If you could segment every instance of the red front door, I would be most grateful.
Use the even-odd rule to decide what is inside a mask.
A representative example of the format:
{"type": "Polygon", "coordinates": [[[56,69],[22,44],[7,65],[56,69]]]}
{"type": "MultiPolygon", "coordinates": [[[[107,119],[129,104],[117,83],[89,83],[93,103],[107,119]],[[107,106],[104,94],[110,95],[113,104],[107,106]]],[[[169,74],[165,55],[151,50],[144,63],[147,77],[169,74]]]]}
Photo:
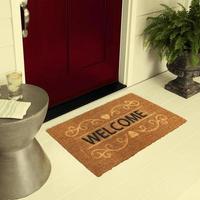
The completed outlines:
{"type": "Polygon", "coordinates": [[[31,18],[29,26],[29,36],[24,41],[25,69],[27,83],[38,85],[46,90],[50,97],[50,106],[58,104],[98,88],[114,82],[118,80],[119,58],[120,34],[122,0],[35,0],[29,0],[29,9],[31,14],[31,18]]]}

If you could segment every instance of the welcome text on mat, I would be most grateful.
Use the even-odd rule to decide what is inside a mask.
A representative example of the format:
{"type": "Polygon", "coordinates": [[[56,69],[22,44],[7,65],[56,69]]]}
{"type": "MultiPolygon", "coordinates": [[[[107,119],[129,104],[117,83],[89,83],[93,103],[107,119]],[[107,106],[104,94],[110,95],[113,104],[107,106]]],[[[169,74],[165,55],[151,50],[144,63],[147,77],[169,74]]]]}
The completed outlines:
{"type": "Polygon", "coordinates": [[[81,138],[81,139],[90,144],[94,145],[102,140],[109,138],[112,135],[119,133],[119,132],[127,127],[131,126],[132,124],[141,120],[144,118],[146,118],[148,115],[142,111],[138,110],[135,111],[111,122],[108,126],[104,127],[101,128],[81,138]]]}

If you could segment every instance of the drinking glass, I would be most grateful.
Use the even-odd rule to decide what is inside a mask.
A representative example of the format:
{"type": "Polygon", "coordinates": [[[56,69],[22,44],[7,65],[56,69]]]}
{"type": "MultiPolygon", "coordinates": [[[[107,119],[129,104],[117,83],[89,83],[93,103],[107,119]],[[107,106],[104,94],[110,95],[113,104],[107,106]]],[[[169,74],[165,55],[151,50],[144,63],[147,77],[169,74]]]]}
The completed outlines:
{"type": "Polygon", "coordinates": [[[8,96],[9,99],[18,100],[23,98],[22,91],[22,73],[20,72],[11,72],[6,75],[7,80],[8,96]]]}

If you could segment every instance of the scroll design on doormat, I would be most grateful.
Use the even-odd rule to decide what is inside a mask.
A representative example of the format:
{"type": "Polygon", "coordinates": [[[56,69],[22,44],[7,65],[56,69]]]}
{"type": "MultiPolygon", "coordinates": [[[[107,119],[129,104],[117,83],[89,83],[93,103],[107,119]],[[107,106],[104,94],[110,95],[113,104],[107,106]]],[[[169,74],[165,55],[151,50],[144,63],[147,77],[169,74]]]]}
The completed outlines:
{"type": "Polygon", "coordinates": [[[116,148],[115,145],[111,144],[107,144],[103,147],[105,148],[100,149],[96,149],[91,152],[92,157],[95,159],[99,159],[103,158],[107,159],[112,157],[113,153],[114,152],[118,152],[123,149],[127,146],[129,141],[128,136],[129,135],[125,134],[124,138],[120,137],[116,138],[115,142],[117,142],[117,143],[122,146],[120,146],[116,148]]]}
{"type": "Polygon", "coordinates": [[[88,119],[83,121],[76,127],[74,126],[67,127],[69,128],[65,131],[65,136],[69,137],[73,137],[77,136],[80,132],[81,131],[86,131],[88,130],[90,126],[87,126],[88,124],[93,126],[97,126],[103,124],[101,123],[105,121],[101,119],[88,119]]]}
{"type": "Polygon", "coordinates": [[[129,101],[128,99],[121,104],[114,106],[109,113],[104,114],[100,116],[100,119],[88,119],[81,122],[80,122],[78,126],[72,126],[68,127],[66,131],[65,132],[65,136],[70,137],[76,137],[82,131],[89,131],[89,129],[91,126],[91,124],[93,128],[94,127],[102,125],[106,121],[112,119],[110,118],[116,115],[120,115],[122,111],[128,111],[134,108],[134,107],[136,108],[140,106],[140,102],[135,100],[129,101]]]}
{"type": "Polygon", "coordinates": [[[154,118],[154,119],[147,120],[149,121],[147,123],[153,126],[149,128],[147,124],[147,126],[143,125],[139,126],[139,129],[137,131],[141,133],[147,132],[150,133],[148,132],[153,132],[159,129],[161,125],[167,125],[168,123],[168,117],[162,114],[157,114],[154,118]]]}
{"type": "Polygon", "coordinates": [[[123,136],[125,137],[119,137],[114,140],[113,144],[108,144],[104,145],[104,148],[99,149],[95,149],[91,151],[91,156],[95,159],[103,159],[101,158],[107,159],[111,158],[113,155],[113,153],[118,152],[124,149],[128,146],[130,140],[135,138],[139,136],[141,132],[142,133],[148,133],[153,132],[157,130],[163,125],[167,125],[168,123],[168,117],[165,115],[161,114],[157,114],[153,119],[148,120],[147,124],[148,123],[154,127],[148,128],[148,127],[143,125],[139,126],[139,129],[132,131],[134,130],[129,131],[123,136]],[[118,147],[116,149],[116,142],[118,147]]]}
{"type": "Polygon", "coordinates": [[[123,112],[124,110],[126,111],[131,109],[135,107],[139,107],[140,106],[140,102],[136,100],[131,100],[133,101],[127,100],[122,104],[120,104],[112,108],[111,112],[111,116],[120,115],[122,110],[123,112]]]}

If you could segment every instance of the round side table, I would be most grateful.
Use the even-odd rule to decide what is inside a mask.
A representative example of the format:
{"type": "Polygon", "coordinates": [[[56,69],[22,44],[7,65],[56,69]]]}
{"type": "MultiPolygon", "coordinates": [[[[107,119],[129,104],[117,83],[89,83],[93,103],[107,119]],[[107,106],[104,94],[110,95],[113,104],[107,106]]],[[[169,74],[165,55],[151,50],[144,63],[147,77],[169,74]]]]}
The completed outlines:
{"type": "MultiPolygon", "coordinates": [[[[16,199],[25,197],[29,195],[40,188],[47,180],[50,174],[51,168],[49,160],[39,144],[35,138],[34,138],[37,132],[40,128],[45,118],[48,106],[49,99],[47,93],[42,89],[38,87],[31,85],[25,84],[22,86],[23,92],[23,97],[22,101],[31,102],[31,105],[28,110],[26,115],[22,120],[10,119],[4,119],[0,118],[0,200],[16,199]]],[[[1,96],[0,98],[7,98],[7,86],[1,86],[0,90],[1,96]]]]}

